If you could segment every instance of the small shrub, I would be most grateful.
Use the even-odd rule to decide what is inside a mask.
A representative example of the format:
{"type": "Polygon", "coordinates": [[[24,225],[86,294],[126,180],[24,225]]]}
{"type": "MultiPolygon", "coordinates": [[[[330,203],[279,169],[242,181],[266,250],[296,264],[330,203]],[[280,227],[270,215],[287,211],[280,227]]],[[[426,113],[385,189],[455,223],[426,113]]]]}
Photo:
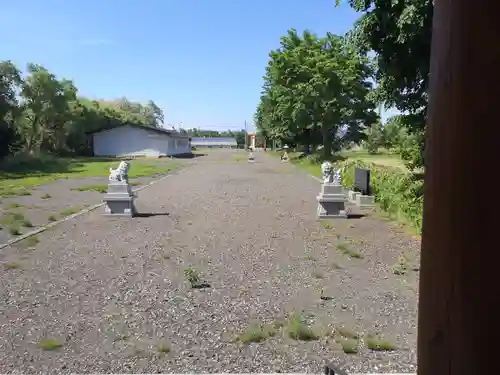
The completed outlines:
{"type": "Polygon", "coordinates": [[[407,273],[408,269],[408,261],[406,257],[402,255],[402,256],[399,257],[398,260],[395,265],[393,265],[392,269],[394,274],[397,275],[404,275],[407,273]]]}
{"type": "Polygon", "coordinates": [[[38,237],[36,236],[31,236],[26,239],[25,242],[28,247],[33,247],[37,245],[40,241],[38,237]]]}
{"type": "Polygon", "coordinates": [[[190,284],[191,288],[196,288],[196,289],[209,287],[210,285],[203,281],[202,280],[196,270],[192,268],[188,268],[184,269],[184,275],[187,280],[190,284]]]}
{"type": "Polygon", "coordinates": [[[326,230],[332,229],[332,228],[331,224],[325,221],[321,221],[321,223],[322,227],[326,230]]]}
{"type": "Polygon", "coordinates": [[[42,195],[41,198],[42,199],[50,199],[52,196],[50,194],[46,193],[42,195]]]}
{"type": "Polygon", "coordinates": [[[288,336],[294,340],[309,341],[317,340],[319,338],[316,334],[311,328],[306,325],[302,316],[298,314],[293,314],[288,321],[287,328],[288,336]]]}
{"type": "Polygon", "coordinates": [[[51,215],[48,217],[48,221],[50,222],[54,222],[58,220],[56,216],[55,215],[51,215]]]}
{"type": "Polygon", "coordinates": [[[24,227],[29,228],[33,227],[33,225],[30,220],[26,219],[23,219],[22,222],[21,222],[24,227]]]}
{"type": "Polygon", "coordinates": [[[47,339],[43,339],[39,344],[40,348],[41,348],[44,350],[50,351],[58,349],[63,346],[62,345],[62,344],[57,341],[58,340],[48,338],[47,339]]]}

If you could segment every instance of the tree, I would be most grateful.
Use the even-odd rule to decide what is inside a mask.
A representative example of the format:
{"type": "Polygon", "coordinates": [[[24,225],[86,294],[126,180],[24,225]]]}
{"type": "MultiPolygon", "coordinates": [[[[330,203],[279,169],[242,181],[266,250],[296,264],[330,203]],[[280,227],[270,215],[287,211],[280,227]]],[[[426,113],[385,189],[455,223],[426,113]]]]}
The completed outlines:
{"type": "Polygon", "coordinates": [[[306,30],[300,37],[295,29],[291,29],[281,40],[281,47],[270,53],[270,60],[267,67],[261,100],[254,117],[257,128],[271,138],[307,146],[316,144],[320,136],[325,158],[329,158],[339,128],[346,125],[359,133],[365,124],[369,124],[375,120],[374,104],[370,96],[371,84],[368,80],[372,73],[368,59],[353,48],[348,48],[342,37],[330,34],[322,38],[306,30]]]}
{"type": "Polygon", "coordinates": [[[9,61],[0,62],[0,158],[2,158],[9,154],[13,145],[18,138],[18,134],[15,125],[16,120],[19,114],[17,98],[16,97],[16,91],[21,81],[21,76],[19,71],[13,63],[9,61]]]}
{"type": "MultiPolygon", "coordinates": [[[[404,114],[402,119],[409,132],[415,136],[419,143],[420,152],[423,152],[428,96],[427,92],[429,80],[430,50],[432,35],[433,0],[347,0],[351,7],[356,10],[363,13],[362,17],[357,21],[349,36],[350,42],[363,52],[370,50],[376,52],[376,75],[378,100],[385,103],[386,107],[395,107],[404,114]]],[[[411,164],[416,166],[423,161],[422,155],[414,152],[404,152],[402,156],[406,158],[411,164]]],[[[341,0],[336,0],[337,5],[341,0]]]]}

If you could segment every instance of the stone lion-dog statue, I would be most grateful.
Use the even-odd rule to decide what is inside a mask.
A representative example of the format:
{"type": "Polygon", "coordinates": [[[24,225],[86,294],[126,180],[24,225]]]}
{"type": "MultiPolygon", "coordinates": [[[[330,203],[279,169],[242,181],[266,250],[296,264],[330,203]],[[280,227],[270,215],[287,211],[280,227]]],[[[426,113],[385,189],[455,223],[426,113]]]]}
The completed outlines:
{"type": "Polygon", "coordinates": [[[128,183],[128,171],[130,167],[130,163],[126,161],[121,161],[117,169],[110,168],[109,182],[110,181],[123,181],[128,183]]]}

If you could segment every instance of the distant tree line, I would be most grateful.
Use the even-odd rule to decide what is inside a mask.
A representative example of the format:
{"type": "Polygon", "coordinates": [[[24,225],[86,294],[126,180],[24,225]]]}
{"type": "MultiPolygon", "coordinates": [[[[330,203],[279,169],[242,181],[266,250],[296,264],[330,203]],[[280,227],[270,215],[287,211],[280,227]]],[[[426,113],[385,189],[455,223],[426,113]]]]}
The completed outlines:
{"type": "Polygon", "coordinates": [[[240,146],[245,144],[245,134],[246,134],[245,130],[235,131],[230,130],[224,131],[205,130],[194,128],[189,129],[180,129],[179,131],[192,137],[216,137],[235,138],[238,145],[240,146]]]}
{"type": "Polygon", "coordinates": [[[29,63],[24,76],[19,68],[10,61],[0,61],[0,158],[21,152],[34,155],[41,152],[59,155],[88,155],[90,151],[87,132],[129,123],[155,127],[163,125],[164,116],[162,111],[152,100],[144,104],[130,101],[125,98],[114,100],[94,100],[79,96],[77,88],[71,80],[60,79],[40,65],[29,63]]]}

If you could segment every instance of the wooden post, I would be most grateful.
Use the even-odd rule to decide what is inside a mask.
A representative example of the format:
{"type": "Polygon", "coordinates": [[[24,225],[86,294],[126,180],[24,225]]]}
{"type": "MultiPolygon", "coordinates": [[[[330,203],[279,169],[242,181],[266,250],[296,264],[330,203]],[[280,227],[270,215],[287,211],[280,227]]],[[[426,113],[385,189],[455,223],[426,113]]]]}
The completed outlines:
{"type": "Polygon", "coordinates": [[[498,355],[494,349],[498,341],[500,264],[496,259],[500,252],[500,216],[498,180],[500,165],[500,81],[499,77],[500,59],[500,25],[498,20],[499,0],[435,0],[431,68],[430,97],[426,156],[427,160],[420,284],[418,355],[418,375],[447,375],[492,374],[498,372],[498,355]]]}

